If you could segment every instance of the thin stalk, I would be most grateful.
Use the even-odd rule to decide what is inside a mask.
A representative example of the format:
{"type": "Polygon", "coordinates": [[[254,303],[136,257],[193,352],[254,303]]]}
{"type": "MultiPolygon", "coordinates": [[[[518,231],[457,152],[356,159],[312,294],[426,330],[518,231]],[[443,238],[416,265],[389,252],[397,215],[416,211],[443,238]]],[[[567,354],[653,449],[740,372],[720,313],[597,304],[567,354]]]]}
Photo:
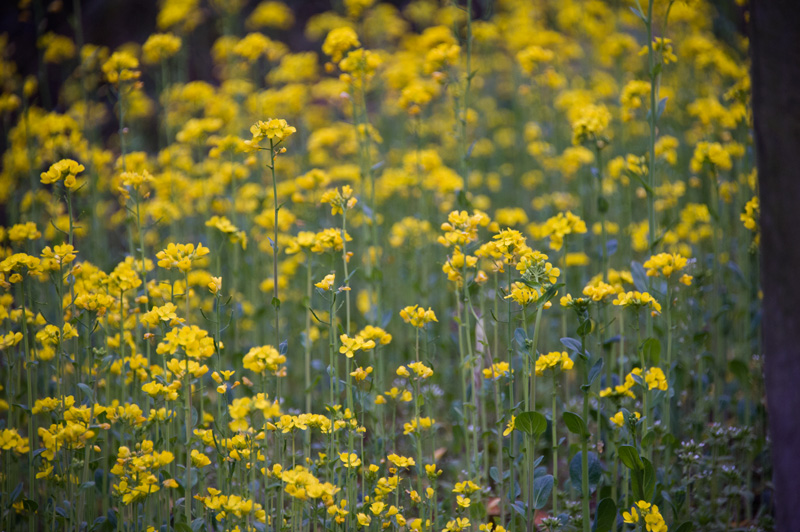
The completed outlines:
{"type": "MultiPolygon", "coordinates": [[[[588,448],[589,434],[581,436],[581,492],[583,532],[590,532],[589,490],[588,477],[588,448]]],[[[583,395],[582,416],[588,427],[589,413],[589,389],[582,389],[583,395]]],[[[588,380],[588,360],[584,360],[582,366],[584,382],[588,380]]],[[[581,335],[581,351],[585,354],[585,335],[581,335]]]]}
{"type": "Polygon", "coordinates": [[[275,319],[274,324],[275,342],[276,346],[280,346],[280,333],[279,329],[280,309],[280,302],[278,289],[278,219],[280,206],[278,203],[277,184],[275,172],[275,147],[274,140],[270,138],[270,165],[269,167],[271,171],[273,190],[274,216],[274,238],[272,243],[273,253],[273,305],[275,309],[275,319]]]}
{"type": "MultiPolygon", "coordinates": [[[[25,364],[27,379],[27,397],[28,405],[34,405],[33,396],[32,385],[34,381],[31,368],[32,362],[29,345],[29,335],[27,326],[26,307],[26,295],[25,276],[23,275],[21,283],[21,296],[23,339],[23,349],[25,357],[25,364]]],[[[36,497],[34,490],[34,447],[34,424],[33,415],[28,413],[28,432],[29,442],[28,465],[28,499],[35,501],[36,497]]],[[[29,520],[29,532],[33,532],[35,528],[35,520],[32,516],[29,520]]]]}
{"type": "Polygon", "coordinates": [[[552,434],[553,470],[554,485],[553,488],[553,500],[552,515],[558,516],[558,450],[557,427],[557,382],[555,368],[552,372],[552,394],[551,398],[552,418],[551,430],[552,434]]]}

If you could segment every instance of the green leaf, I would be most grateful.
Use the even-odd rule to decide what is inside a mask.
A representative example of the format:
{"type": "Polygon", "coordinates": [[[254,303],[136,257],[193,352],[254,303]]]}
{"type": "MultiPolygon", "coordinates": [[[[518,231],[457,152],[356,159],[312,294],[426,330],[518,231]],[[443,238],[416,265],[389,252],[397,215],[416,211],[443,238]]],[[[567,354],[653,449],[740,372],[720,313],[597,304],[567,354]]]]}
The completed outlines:
{"type": "Polygon", "coordinates": [[[744,385],[749,385],[750,381],[750,371],[747,365],[743,361],[739,360],[733,360],[729,362],[729,369],[732,374],[744,385]]]}
{"type": "Polygon", "coordinates": [[[643,482],[642,489],[643,487],[643,500],[651,501],[655,490],[656,480],[656,473],[653,464],[646,458],[642,458],[644,463],[643,482]]]}
{"type": "Polygon", "coordinates": [[[189,524],[188,524],[184,522],[176,522],[178,523],[174,523],[173,528],[174,528],[176,532],[194,532],[189,524]]]}
{"type": "Polygon", "coordinates": [[[608,212],[609,207],[609,203],[604,197],[600,196],[597,200],[597,205],[598,211],[602,214],[604,214],[608,212]]]}
{"type": "MultiPolygon", "coordinates": [[[[579,326],[577,330],[577,334],[582,337],[588,336],[594,330],[595,326],[595,322],[590,318],[586,318],[588,319],[583,320],[579,326]]],[[[585,356],[587,354],[581,353],[585,356]]]]}
{"type": "Polygon", "coordinates": [[[643,485],[644,485],[643,476],[644,474],[642,469],[637,470],[633,470],[631,474],[631,483],[634,500],[645,500],[643,485]]]}
{"type": "Polygon", "coordinates": [[[661,72],[663,67],[661,62],[657,62],[654,66],[651,73],[652,79],[655,79],[661,72]]]}
{"type": "Polygon", "coordinates": [[[601,372],[603,367],[603,358],[599,358],[592,367],[589,372],[588,377],[587,386],[591,386],[594,381],[601,372]]]}
{"type": "Polygon", "coordinates": [[[526,515],[524,502],[523,504],[521,501],[516,501],[515,503],[511,504],[511,506],[518,514],[524,518],[526,515]]]}
{"type": "Polygon", "coordinates": [[[534,491],[534,496],[533,507],[537,510],[542,508],[547,504],[554,486],[554,477],[551,475],[546,475],[541,477],[535,478],[533,487],[534,491]]]}
{"type": "Polygon", "coordinates": [[[631,274],[633,278],[636,289],[641,292],[647,292],[649,288],[649,282],[642,264],[636,261],[631,261],[631,274]]]}
{"type": "Polygon", "coordinates": [[[94,402],[94,392],[91,387],[84,383],[78,383],[77,385],[86,396],[91,402],[94,402]]]}
{"type": "Polygon", "coordinates": [[[694,528],[694,524],[690,521],[686,521],[680,525],[675,529],[675,532],[693,532],[694,528]]]}
{"type": "Polygon", "coordinates": [[[646,18],[642,12],[642,11],[635,7],[631,6],[630,8],[633,13],[640,19],[643,21],[646,21],[646,18]]]}
{"type": "Polygon", "coordinates": [[[532,437],[538,438],[546,431],[547,423],[545,416],[540,413],[533,411],[528,411],[520,414],[515,418],[515,429],[519,430],[532,437]]]}
{"type": "Polygon", "coordinates": [[[559,339],[564,346],[578,354],[582,354],[583,352],[580,341],[576,339],[568,337],[559,339]]]}
{"type": "Polygon", "coordinates": [[[193,532],[198,532],[203,529],[203,528],[205,524],[204,518],[200,517],[193,520],[191,524],[191,528],[193,532]]]}
{"type": "Polygon", "coordinates": [[[23,487],[23,482],[19,482],[15,488],[10,495],[8,499],[7,507],[10,508],[20,495],[22,491],[23,487]]]}
{"type": "Polygon", "coordinates": [[[565,283],[559,283],[549,287],[541,297],[536,300],[536,307],[543,305],[554,298],[558,291],[561,287],[565,286],[565,283]]]}
{"type": "Polygon", "coordinates": [[[279,298],[275,297],[273,297],[271,301],[272,306],[277,310],[279,310],[281,305],[281,301],[279,298]]]}
{"type": "Polygon", "coordinates": [[[652,430],[648,430],[648,431],[643,437],[641,441],[641,445],[643,448],[647,448],[651,446],[653,443],[655,439],[655,432],[652,430]]]}
{"type": "Polygon", "coordinates": [[[659,119],[662,115],[665,109],[668,98],[669,97],[664,97],[659,100],[657,106],[656,119],[659,119]]]}
{"type": "Polygon", "coordinates": [[[595,518],[592,529],[593,532],[611,532],[613,527],[616,523],[617,513],[617,508],[612,498],[604,498],[599,503],[595,514],[595,518]]]}
{"type": "Polygon", "coordinates": [[[567,411],[562,414],[562,417],[569,431],[574,434],[584,437],[588,437],[588,430],[585,421],[579,415],[572,412],[567,411]]]}
{"type": "Polygon", "coordinates": [[[620,459],[625,466],[634,471],[644,468],[644,465],[637,451],[633,446],[627,445],[621,445],[617,451],[620,459]]]}
{"type": "Polygon", "coordinates": [[[660,360],[661,344],[659,340],[651,337],[646,339],[641,346],[646,362],[652,365],[658,365],[660,360]]]}
{"type": "Polygon", "coordinates": [[[524,350],[527,348],[526,344],[527,338],[526,331],[522,328],[516,328],[514,333],[514,337],[519,347],[524,350]]]}
{"type": "MultiPolygon", "coordinates": [[[[588,481],[590,493],[595,491],[602,477],[602,466],[596,454],[592,452],[587,452],[588,477],[588,481]]],[[[569,466],[570,478],[573,486],[580,487],[582,484],[582,468],[581,464],[582,454],[580,450],[572,459],[569,466]]]]}

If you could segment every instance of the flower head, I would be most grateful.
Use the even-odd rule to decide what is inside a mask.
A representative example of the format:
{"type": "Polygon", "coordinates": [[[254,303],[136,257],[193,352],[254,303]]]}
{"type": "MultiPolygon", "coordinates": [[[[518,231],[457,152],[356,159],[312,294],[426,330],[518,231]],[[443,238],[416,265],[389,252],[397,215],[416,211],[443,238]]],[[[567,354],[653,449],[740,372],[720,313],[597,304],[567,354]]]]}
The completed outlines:
{"type": "Polygon", "coordinates": [[[84,166],[71,159],[63,159],[51,165],[47,172],[41,173],[41,182],[44,184],[52,184],[63,179],[65,188],[72,190],[78,188],[79,184],[77,180],[77,175],[85,170],[84,166]]]}

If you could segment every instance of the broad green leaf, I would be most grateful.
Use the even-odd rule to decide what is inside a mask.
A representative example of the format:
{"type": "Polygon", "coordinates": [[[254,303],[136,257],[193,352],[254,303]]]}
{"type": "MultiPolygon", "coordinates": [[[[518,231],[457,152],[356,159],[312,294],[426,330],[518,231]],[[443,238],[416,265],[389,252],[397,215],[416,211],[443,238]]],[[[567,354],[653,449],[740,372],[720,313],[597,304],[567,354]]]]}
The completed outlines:
{"type": "Polygon", "coordinates": [[[643,354],[647,362],[652,365],[658,365],[660,360],[661,344],[659,340],[655,338],[647,338],[642,345],[643,354]]]}
{"type": "Polygon", "coordinates": [[[562,414],[562,417],[569,431],[574,434],[584,437],[588,436],[588,430],[585,421],[579,415],[572,412],[567,411],[562,414]]]}
{"type": "Polygon", "coordinates": [[[592,528],[593,532],[611,532],[613,527],[616,523],[617,517],[617,508],[612,498],[604,498],[599,502],[595,515],[595,519],[592,528]]]}
{"type": "Polygon", "coordinates": [[[633,446],[627,445],[623,445],[618,448],[618,454],[620,459],[625,466],[632,470],[644,469],[644,465],[637,451],[633,446]]]}
{"type": "Polygon", "coordinates": [[[515,429],[519,430],[530,436],[537,438],[546,431],[547,423],[546,418],[540,413],[533,411],[528,411],[520,414],[515,418],[515,429]]]}
{"type": "Polygon", "coordinates": [[[545,475],[534,480],[534,498],[533,505],[536,510],[543,508],[547,504],[554,486],[554,477],[551,475],[545,475]]]}
{"type": "MultiPolygon", "coordinates": [[[[602,466],[596,454],[592,452],[587,452],[588,478],[589,490],[592,494],[596,489],[602,477],[602,466]]],[[[582,466],[581,461],[583,452],[579,451],[572,459],[569,466],[570,478],[573,485],[579,489],[582,484],[582,466]]]]}

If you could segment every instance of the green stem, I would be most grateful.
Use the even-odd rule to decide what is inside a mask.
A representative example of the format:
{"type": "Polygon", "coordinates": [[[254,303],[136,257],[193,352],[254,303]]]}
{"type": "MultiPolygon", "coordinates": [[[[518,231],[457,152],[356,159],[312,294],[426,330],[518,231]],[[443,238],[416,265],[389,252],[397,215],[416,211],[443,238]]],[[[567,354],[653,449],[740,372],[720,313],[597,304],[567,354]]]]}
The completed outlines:
{"type": "MultiPolygon", "coordinates": [[[[582,516],[583,532],[590,532],[590,517],[589,502],[590,497],[588,479],[588,448],[589,434],[581,436],[581,482],[582,516]]],[[[589,389],[582,389],[583,395],[582,416],[588,427],[589,415],[589,389]]],[[[588,381],[588,359],[582,364],[583,372],[583,382],[588,381]]],[[[585,353],[585,336],[581,336],[581,351],[585,353]]]]}
{"type": "MultiPolygon", "coordinates": [[[[34,381],[31,368],[33,361],[30,355],[28,326],[27,328],[25,278],[23,274],[21,285],[21,303],[22,311],[23,347],[27,380],[26,386],[27,390],[27,401],[30,409],[34,406],[32,385],[34,381]]],[[[28,419],[28,435],[29,441],[28,464],[28,498],[33,501],[37,500],[34,488],[34,447],[34,423],[33,414],[29,413],[27,417],[28,419]]],[[[33,532],[35,527],[35,520],[32,516],[29,520],[29,532],[33,532]]]]}
{"type": "Polygon", "coordinates": [[[552,419],[551,427],[552,437],[553,467],[553,476],[554,480],[553,493],[553,507],[552,514],[557,517],[558,513],[558,450],[557,427],[557,382],[555,368],[552,372],[552,419]]]}

